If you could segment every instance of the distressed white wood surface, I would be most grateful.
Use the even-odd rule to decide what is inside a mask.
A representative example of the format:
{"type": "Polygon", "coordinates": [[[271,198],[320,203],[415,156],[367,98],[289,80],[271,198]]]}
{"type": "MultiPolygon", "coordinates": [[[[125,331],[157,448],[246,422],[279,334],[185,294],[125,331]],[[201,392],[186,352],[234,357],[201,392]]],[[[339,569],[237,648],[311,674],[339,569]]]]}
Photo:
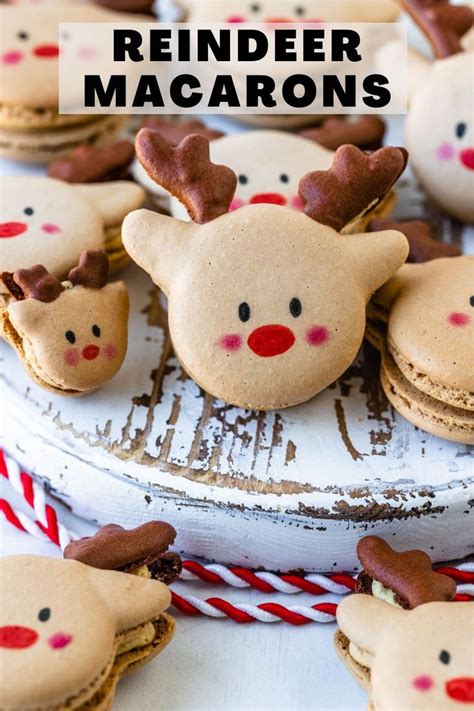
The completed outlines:
{"type": "MultiPolygon", "coordinates": [[[[129,526],[153,516],[166,516],[179,530],[178,546],[189,553],[222,561],[284,569],[299,567],[319,570],[350,569],[356,565],[354,549],[357,538],[369,531],[398,538],[399,544],[416,545],[427,550],[437,560],[462,556],[470,551],[469,501],[474,499],[473,448],[444,441],[419,431],[391,410],[377,381],[377,355],[367,346],[351,369],[335,384],[304,405],[278,412],[253,413],[213,400],[184,375],[173,354],[166,328],[166,305],[144,272],[131,265],[123,274],[131,293],[130,346],[124,366],[114,380],[94,394],[78,399],[60,398],[38,388],[28,379],[11,348],[0,343],[1,385],[8,412],[2,433],[6,448],[41,477],[78,514],[101,523],[115,520],[129,526]]],[[[397,215],[408,218],[426,214],[444,238],[469,248],[474,236],[440,216],[405,178],[400,185],[397,215]]],[[[399,143],[396,121],[392,121],[388,142],[399,143]]]]}

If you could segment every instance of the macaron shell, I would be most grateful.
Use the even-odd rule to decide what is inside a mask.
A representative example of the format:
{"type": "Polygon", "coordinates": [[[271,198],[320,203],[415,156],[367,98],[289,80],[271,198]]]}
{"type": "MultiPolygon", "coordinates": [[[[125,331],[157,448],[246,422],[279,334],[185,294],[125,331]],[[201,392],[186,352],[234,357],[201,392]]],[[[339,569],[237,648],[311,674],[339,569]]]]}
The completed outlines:
{"type": "Polygon", "coordinates": [[[26,122],[22,130],[14,130],[10,128],[2,128],[0,123],[0,156],[10,159],[29,163],[44,164],[48,163],[54,159],[68,155],[72,149],[81,144],[86,143],[101,146],[114,141],[127,122],[127,117],[120,115],[87,117],[78,125],[75,121],[70,125],[58,127],[55,122],[53,129],[49,125],[43,126],[43,130],[36,128],[26,122]]]}
{"type": "Polygon", "coordinates": [[[474,223],[474,170],[463,164],[461,154],[464,149],[474,149],[474,134],[472,122],[472,78],[474,54],[471,50],[434,62],[425,75],[412,99],[406,122],[406,144],[410,157],[410,163],[424,191],[448,213],[462,221],[474,223]],[[456,133],[457,124],[465,122],[466,130],[461,138],[456,133]],[[439,100],[442,91],[443,101],[439,100]]]}
{"type": "MultiPolygon", "coordinates": [[[[441,396],[444,388],[448,394],[450,390],[461,391],[457,403],[465,397],[463,406],[472,409],[472,394],[474,390],[474,310],[470,300],[474,292],[474,256],[467,256],[439,259],[419,265],[406,265],[403,273],[414,276],[401,283],[401,289],[391,308],[388,335],[392,352],[397,354],[397,361],[410,364],[404,371],[414,385],[433,397],[441,396]],[[429,382],[436,384],[433,389],[429,382]]],[[[446,402],[453,398],[447,397],[446,402]]]]}
{"type": "Polygon", "coordinates": [[[11,222],[18,222],[24,226],[24,231],[16,236],[0,239],[1,248],[0,271],[13,272],[21,268],[28,268],[36,264],[43,264],[51,274],[62,279],[76,263],[81,252],[88,249],[98,249],[104,246],[105,239],[101,215],[93,203],[69,185],[60,181],[40,176],[7,176],[0,179],[2,195],[2,206],[0,212],[0,235],[3,227],[11,222]]]}
{"type": "Polygon", "coordinates": [[[114,282],[99,290],[78,286],[64,290],[55,301],[45,304],[32,299],[10,303],[7,308],[9,320],[21,340],[25,360],[34,371],[38,377],[60,392],[76,394],[93,390],[103,384],[117,373],[125,357],[127,344],[128,297],[125,285],[121,282],[114,282]]]}
{"type": "Polygon", "coordinates": [[[442,403],[414,387],[403,375],[396,365],[391,356],[384,353],[380,376],[383,389],[388,399],[395,409],[412,424],[429,433],[448,440],[468,444],[474,444],[474,413],[442,403]]]}

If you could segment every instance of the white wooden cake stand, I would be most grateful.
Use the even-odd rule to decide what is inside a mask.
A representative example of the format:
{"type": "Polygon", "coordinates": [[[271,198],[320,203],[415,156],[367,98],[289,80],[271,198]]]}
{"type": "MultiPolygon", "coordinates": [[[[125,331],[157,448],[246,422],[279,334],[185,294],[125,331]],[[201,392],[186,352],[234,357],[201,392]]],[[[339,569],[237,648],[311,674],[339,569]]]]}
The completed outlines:
{"type": "MultiPolygon", "coordinates": [[[[472,448],[444,441],[416,429],[391,409],[378,383],[378,355],[366,344],[355,364],[335,384],[306,404],[282,411],[255,413],[224,404],[204,393],[183,373],[174,356],[166,326],[166,305],[146,275],[133,265],[122,273],[131,293],[130,348],[123,368],[109,384],[92,395],[76,399],[56,397],[32,384],[13,352],[4,342],[0,344],[1,381],[3,410],[2,443],[7,452],[46,483],[49,490],[81,517],[104,524],[112,521],[130,527],[152,518],[165,518],[178,529],[177,548],[192,555],[227,563],[278,570],[306,569],[316,571],[350,570],[357,567],[356,540],[367,533],[380,534],[400,548],[416,546],[427,551],[434,561],[459,558],[473,552],[474,473],[472,448]]],[[[426,216],[426,205],[407,180],[399,189],[403,217],[426,216]]],[[[468,244],[474,235],[444,220],[444,238],[468,244]]],[[[434,226],[441,218],[431,211],[428,217],[434,226]]]]}

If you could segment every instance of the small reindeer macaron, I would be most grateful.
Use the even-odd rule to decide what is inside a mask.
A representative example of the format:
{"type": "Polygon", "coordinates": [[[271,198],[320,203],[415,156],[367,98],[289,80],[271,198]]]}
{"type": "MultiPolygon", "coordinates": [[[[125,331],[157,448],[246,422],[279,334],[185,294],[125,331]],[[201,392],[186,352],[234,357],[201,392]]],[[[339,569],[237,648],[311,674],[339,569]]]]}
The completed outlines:
{"type": "Polygon", "coordinates": [[[377,536],[367,536],[359,540],[357,547],[357,555],[363,568],[357,579],[356,592],[372,595],[389,603],[405,609],[412,609],[418,605],[436,601],[450,602],[456,593],[456,584],[451,578],[433,571],[431,560],[427,554],[420,550],[413,550],[398,552],[391,548],[389,544],[377,536]]]}
{"type": "Polygon", "coordinates": [[[3,273],[2,278],[14,298],[0,311],[2,335],[16,350],[26,369],[38,385],[57,394],[66,395],[81,395],[100,387],[117,373],[121,366],[127,350],[128,293],[123,282],[107,283],[108,260],[104,250],[83,252],[79,265],[69,272],[68,282],[61,283],[41,265],[9,273],[3,273]]]}
{"type": "Polygon", "coordinates": [[[474,56],[473,50],[463,51],[462,38],[473,27],[474,11],[469,5],[451,5],[449,0],[401,0],[402,5],[417,23],[430,42],[435,52],[435,60],[431,63],[421,57],[415,56],[416,62],[412,72],[415,78],[406,124],[406,144],[410,154],[410,163],[423,189],[447,213],[465,222],[474,223],[474,132],[472,116],[472,79],[474,56]]]}
{"type": "Polygon", "coordinates": [[[370,711],[382,711],[399,709],[414,711],[455,710],[474,704],[474,657],[472,653],[472,642],[474,631],[474,617],[471,604],[450,602],[431,602],[407,611],[367,595],[353,594],[341,601],[337,609],[337,621],[340,628],[335,636],[336,651],[355,678],[368,691],[370,711]],[[360,649],[360,660],[356,661],[349,651],[350,643],[360,649]]]}
{"type": "Polygon", "coordinates": [[[64,557],[68,559],[74,559],[97,568],[127,572],[161,581],[168,585],[180,575],[182,567],[180,555],[168,551],[169,546],[173,544],[176,536],[176,531],[170,524],[160,521],[150,521],[128,531],[118,524],[108,524],[99,529],[93,536],[75,540],[68,544],[64,550],[64,557]]]}
{"type": "Polygon", "coordinates": [[[396,410],[416,426],[432,434],[461,443],[474,444],[474,321],[474,256],[464,256],[436,259],[425,263],[404,265],[373,298],[368,307],[367,337],[382,353],[381,380],[385,394],[396,410]]]}
{"type": "MultiPolygon", "coordinates": [[[[106,248],[112,270],[121,266],[129,260],[121,242],[121,226],[125,215],[143,204],[145,194],[142,188],[129,181],[120,181],[69,185],[61,180],[39,176],[6,176],[0,178],[0,190],[2,197],[0,208],[0,272],[12,272],[42,263],[50,274],[60,280],[65,279],[70,269],[76,264],[82,251],[106,248]]],[[[0,293],[8,293],[6,286],[0,278],[0,293]]]]}
{"type": "Polygon", "coordinates": [[[331,170],[312,172],[303,177],[298,186],[303,212],[272,204],[251,204],[229,213],[237,180],[235,173],[227,167],[210,162],[208,141],[201,136],[189,136],[175,148],[157,133],[143,128],[137,136],[136,148],[139,159],[152,178],[187,206],[191,223],[144,210],[130,213],[124,222],[123,239],[128,253],[169,297],[169,327],[177,356],[190,376],[209,393],[230,403],[259,410],[285,407],[306,401],[331,383],[351,364],[360,346],[365,325],[365,305],[372,292],[404,262],[408,251],[406,237],[395,231],[341,236],[339,231],[382,199],[405,168],[406,154],[401,148],[385,148],[368,156],[353,146],[342,146],[336,153],[331,170]]]}
{"type": "Polygon", "coordinates": [[[117,684],[122,676],[149,661],[165,648],[174,634],[174,620],[165,613],[172,599],[166,584],[112,571],[100,570],[75,561],[27,555],[2,557],[0,566],[0,708],[21,711],[40,709],[62,711],[66,709],[107,709],[111,707],[117,684]]]}

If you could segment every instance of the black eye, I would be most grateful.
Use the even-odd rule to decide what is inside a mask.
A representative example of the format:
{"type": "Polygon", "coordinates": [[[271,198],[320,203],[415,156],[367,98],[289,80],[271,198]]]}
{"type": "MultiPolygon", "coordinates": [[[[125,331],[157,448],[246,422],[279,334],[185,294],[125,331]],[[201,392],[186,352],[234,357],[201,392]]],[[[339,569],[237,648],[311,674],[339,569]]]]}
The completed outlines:
{"type": "Polygon", "coordinates": [[[70,342],[68,343],[74,344],[76,341],[76,337],[74,332],[70,330],[68,330],[65,334],[66,339],[70,342]]]}
{"type": "Polygon", "coordinates": [[[450,662],[451,656],[449,652],[445,650],[442,650],[439,655],[439,659],[442,664],[448,665],[450,662]]]}
{"type": "Polygon", "coordinates": [[[41,622],[45,622],[48,621],[51,615],[51,611],[49,607],[45,607],[40,610],[38,614],[38,618],[41,622]]]}
{"type": "Polygon", "coordinates": [[[95,337],[100,337],[101,333],[101,330],[99,326],[95,324],[94,324],[92,328],[92,332],[95,337]]]}
{"type": "Polygon", "coordinates": [[[21,40],[25,40],[29,39],[29,35],[28,33],[24,31],[21,31],[17,33],[17,38],[21,40]]]}
{"type": "Polygon", "coordinates": [[[458,122],[456,125],[455,130],[456,136],[461,139],[465,135],[467,128],[467,124],[464,122],[458,122]]]}
{"type": "Polygon", "coordinates": [[[289,304],[289,309],[292,316],[296,318],[300,316],[302,311],[302,305],[300,300],[296,297],[295,297],[293,298],[292,298],[289,304]]]}
{"type": "Polygon", "coordinates": [[[287,183],[289,182],[289,176],[286,174],[281,174],[279,178],[281,182],[286,184],[287,183]]]}
{"type": "Polygon", "coordinates": [[[239,319],[243,322],[247,322],[250,318],[250,307],[247,302],[243,302],[239,305],[238,310],[239,319]]]}
{"type": "Polygon", "coordinates": [[[259,4],[252,4],[250,7],[251,12],[255,12],[255,13],[259,12],[261,8],[259,4]]]}
{"type": "Polygon", "coordinates": [[[33,208],[29,207],[26,207],[24,210],[24,214],[30,216],[34,214],[34,212],[33,208]]]}
{"type": "Polygon", "coordinates": [[[238,182],[243,185],[246,185],[248,182],[248,178],[246,175],[242,174],[238,176],[238,182]]]}
{"type": "Polygon", "coordinates": [[[306,10],[305,9],[303,6],[296,6],[295,10],[295,14],[298,16],[300,16],[304,15],[306,10]]]}
{"type": "Polygon", "coordinates": [[[474,295],[472,295],[469,300],[470,302],[470,306],[474,307],[474,295]]]}

